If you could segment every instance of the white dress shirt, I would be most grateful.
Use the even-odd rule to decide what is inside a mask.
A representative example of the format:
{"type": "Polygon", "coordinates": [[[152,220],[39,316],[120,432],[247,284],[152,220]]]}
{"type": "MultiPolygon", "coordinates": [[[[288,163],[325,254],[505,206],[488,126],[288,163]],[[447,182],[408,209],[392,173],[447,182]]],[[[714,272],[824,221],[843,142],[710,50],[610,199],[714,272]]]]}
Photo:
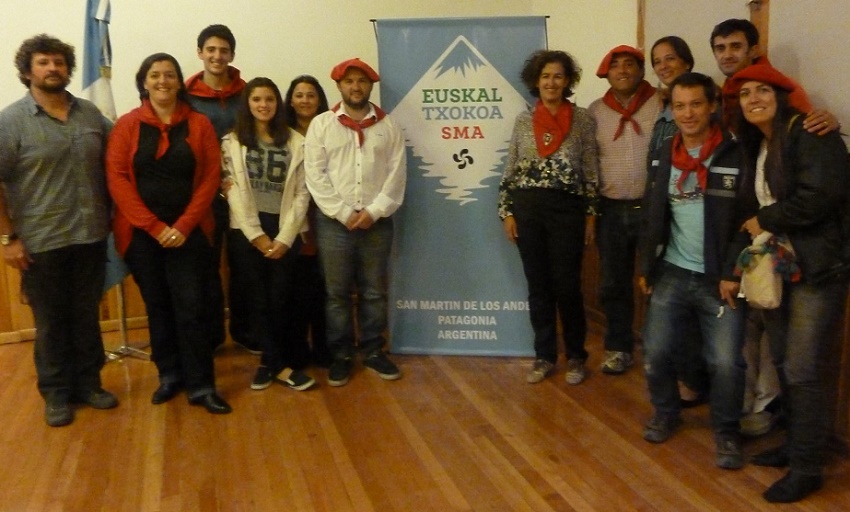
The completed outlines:
{"type": "MultiPolygon", "coordinates": [[[[305,170],[307,186],[316,204],[324,214],[345,224],[353,212],[365,209],[374,220],[392,215],[402,204],[406,182],[406,160],[404,140],[401,130],[388,115],[375,124],[362,130],[365,136],[363,145],[359,146],[357,132],[341,124],[336,116],[344,114],[345,106],[343,103],[337,112],[329,111],[316,116],[311,122],[305,139],[305,170]]],[[[372,106],[366,118],[377,116],[372,106]]]]}

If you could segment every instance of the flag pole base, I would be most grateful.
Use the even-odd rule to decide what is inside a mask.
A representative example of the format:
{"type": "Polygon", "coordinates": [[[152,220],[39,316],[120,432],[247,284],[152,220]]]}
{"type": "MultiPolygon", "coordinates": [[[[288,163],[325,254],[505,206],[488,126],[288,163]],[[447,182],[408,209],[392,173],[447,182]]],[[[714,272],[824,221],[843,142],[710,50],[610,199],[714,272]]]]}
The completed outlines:
{"type": "Polygon", "coordinates": [[[133,347],[128,344],[126,314],[124,300],[124,290],[123,281],[117,285],[117,303],[119,331],[121,345],[117,348],[113,350],[105,350],[107,360],[110,362],[119,360],[125,357],[130,357],[143,360],[150,361],[150,354],[142,349],[150,346],[149,341],[140,348],[133,347]]]}

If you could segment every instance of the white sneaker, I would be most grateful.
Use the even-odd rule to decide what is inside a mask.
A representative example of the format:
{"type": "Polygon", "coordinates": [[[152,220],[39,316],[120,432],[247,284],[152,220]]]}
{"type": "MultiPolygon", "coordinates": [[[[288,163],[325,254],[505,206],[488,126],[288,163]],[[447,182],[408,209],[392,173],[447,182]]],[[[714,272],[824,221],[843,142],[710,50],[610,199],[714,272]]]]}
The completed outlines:
{"type": "Polygon", "coordinates": [[[580,384],[586,377],[585,360],[574,358],[567,361],[567,371],[565,377],[565,379],[568,384],[575,385],[580,384]]]}
{"type": "Polygon", "coordinates": [[[615,351],[606,351],[604,360],[601,367],[602,372],[607,374],[616,375],[624,373],[629,367],[633,366],[634,362],[632,354],[627,352],[615,351]]]}
{"type": "Polygon", "coordinates": [[[555,366],[554,364],[544,359],[536,359],[534,362],[532,367],[526,377],[526,382],[530,384],[538,383],[542,381],[551,374],[555,366]]]}

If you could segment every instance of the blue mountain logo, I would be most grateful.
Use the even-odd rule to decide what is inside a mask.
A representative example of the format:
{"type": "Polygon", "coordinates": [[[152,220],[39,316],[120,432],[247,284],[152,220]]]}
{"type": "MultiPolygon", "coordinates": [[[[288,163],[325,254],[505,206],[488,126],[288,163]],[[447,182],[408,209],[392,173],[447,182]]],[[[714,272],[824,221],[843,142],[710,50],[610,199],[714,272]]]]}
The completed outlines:
{"type": "Polygon", "coordinates": [[[467,69],[475,71],[480,67],[486,67],[486,65],[476,54],[463,37],[455,46],[452,50],[436,67],[439,71],[436,76],[437,77],[450,70],[459,71],[465,78],[467,69]]]}

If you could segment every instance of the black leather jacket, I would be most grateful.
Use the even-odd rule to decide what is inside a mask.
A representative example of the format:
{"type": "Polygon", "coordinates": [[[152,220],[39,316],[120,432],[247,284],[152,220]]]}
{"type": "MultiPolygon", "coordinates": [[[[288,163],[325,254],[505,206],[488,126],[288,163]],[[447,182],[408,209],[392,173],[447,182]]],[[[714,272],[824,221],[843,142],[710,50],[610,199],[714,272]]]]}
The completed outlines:
{"type": "Polygon", "coordinates": [[[850,177],[850,163],[846,146],[837,131],[821,136],[809,133],[802,126],[804,116],[798,116],[789,129],[788,140],[783,157],[783,166],[788,190],[786,197],[772,205],[761,208],[757,215],[760,226],[767,231],[786,234],[794,248],[804,279],[815,284],[848,275],[850,271],[850,177]]]}

